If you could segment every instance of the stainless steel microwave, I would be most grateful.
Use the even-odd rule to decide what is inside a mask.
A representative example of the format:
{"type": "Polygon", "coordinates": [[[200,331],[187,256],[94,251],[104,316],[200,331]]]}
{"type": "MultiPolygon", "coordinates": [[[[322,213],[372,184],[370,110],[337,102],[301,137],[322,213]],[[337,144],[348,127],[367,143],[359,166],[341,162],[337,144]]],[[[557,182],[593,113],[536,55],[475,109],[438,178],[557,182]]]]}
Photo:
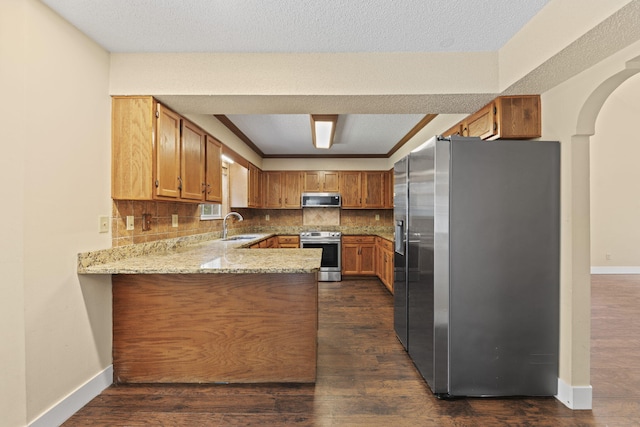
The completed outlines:
{"type": "Polygon", "coordinates": [[[341,207],[341,197],[339,193],[302,193],[301,198],[301,203],[302,207],[341,207]]]}

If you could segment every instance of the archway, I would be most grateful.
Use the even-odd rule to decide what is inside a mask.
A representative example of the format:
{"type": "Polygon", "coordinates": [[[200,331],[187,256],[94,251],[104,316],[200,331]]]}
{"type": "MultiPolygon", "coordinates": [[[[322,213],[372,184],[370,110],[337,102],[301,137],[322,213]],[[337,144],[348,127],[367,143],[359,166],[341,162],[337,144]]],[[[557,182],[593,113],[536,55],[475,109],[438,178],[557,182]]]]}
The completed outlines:
{"type": "Polygon", "coordinates": [[[590,260],[590,139],[595,133],[595,126],[598,115],[608,97],[625,81],[640,72],[640,56],[627,62],[624,69],[603,81],[584,102],[577,119],[576,133],[571,137],[569,171],[567,176],[571,199],[566,208],[570,210],[569,241],[571,257],[570,286],[562,290],[561,298],[569,302],[570,309],[561,320],[563,333],[571,337],[570,348],[564,350],[571,370],[568,377],[573,387],[560,380],[557,398],[572,409],[590,409],[592,405],[592,391],[589,383],[590,347],[582,344],[590,342],[590,328],[588,324],[591,306],[590,260]],[[588,384],[583,386],[578,386],[574,384],[588,384]]]}

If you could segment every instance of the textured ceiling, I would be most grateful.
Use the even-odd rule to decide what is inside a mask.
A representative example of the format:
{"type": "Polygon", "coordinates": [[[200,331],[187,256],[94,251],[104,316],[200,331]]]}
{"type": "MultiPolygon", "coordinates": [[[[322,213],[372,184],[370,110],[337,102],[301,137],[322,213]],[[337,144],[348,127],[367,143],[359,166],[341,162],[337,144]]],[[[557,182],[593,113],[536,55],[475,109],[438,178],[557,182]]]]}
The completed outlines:
{"type": "MultiPolygon", "coordinates": [[[[41,0],[107,50],[115,53],[170,52],[269,52],[290,53],[381,52],[480,52],[497,51],[546,4],[548,0],[369,0],[279,0],[41,0]]],[[[273,99],[261,114],[241,114],[250,97],[245,98],[243,106],[237,107],[230,98],[227,111],[207,111],[210,96],[159,96],[160,100],[182,113],[225,114],[266,155],[385,155],[428,113],[471,111],[492,98],[494,94],[456,94],[415,98],[425,113],[419,115],[409,99],[402,99],[394,111],[385,97],[362,98],[362,107],[353,111],[372,114],[340,114],[335,145],[331,150],[317,150],[311,146],[309,118],[303,114],[272,114],[292,110],[296,102],[318,102],[318,99],[282,99],[282,109],[275,108],[273,99]],[[386,103],[384,108],[376,107],[377,103],[386,103]],[[383,111],[397,114],[374,114],[383,111]]],[[[332,106],[296,106],[295,111],[330,111],[332,106]]],[[[224,105],[225,100],[217,96],[216,106],[224,105]]]]}
{"type": "Polygon", "coordinates": [[[370,0],[364,1],[342,0],[110,0],[41,0],[110,52],[441,52],[496,51],[542,8],[549,0],[370,0]]]}

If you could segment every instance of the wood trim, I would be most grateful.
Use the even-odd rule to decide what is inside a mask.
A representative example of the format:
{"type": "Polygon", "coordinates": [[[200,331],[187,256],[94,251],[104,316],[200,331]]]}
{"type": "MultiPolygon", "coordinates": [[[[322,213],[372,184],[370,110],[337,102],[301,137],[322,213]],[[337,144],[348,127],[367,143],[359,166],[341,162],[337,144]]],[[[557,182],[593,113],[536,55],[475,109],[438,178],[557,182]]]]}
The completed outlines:
{"type": "Polygon", "coordinates": [[[223,154],[232,159],[238,164],[248,169],[249,161],[239,154],[227,146],[223,143],[221,143],[222,147],[222,154],[223,154]]]}
{"type": "Polygon", "coordinates": [[[390,157],[386,154],[372,154],[362,155],[354,154],[332,155],[328,154],[324,155],[317,155],[301,154],[299,155],[267,155],[263,156],[263,159],[271,159],[275,158],[282,159],[292,159],[303,158],[308,159],[310,158],[314,159],[319,158],[386,158],[390,157]]]}
{"type": "Polygon", "coordinates": [[[421,130],[434,119],[437,117],[437,114],[427,114],[389,151],[385,157],[389,158],[421,130]]]}
{"type": "Polygon", "coordinates": [[[246,144],[255,152],[263,158],[265,157],[265,154],[254,144],[252,140],[243,133],[226,115],[213,115],[217,119],[233,133],[246,144]]]}
{"type": "MultiPolygon", "coordinates": [[[[332,155],[334,154],[311,155],[306,154],[298,155],[274,155],[264,154],[249,137],[248,137],[225,115],[213,115],[233,133],[264,159],[277,159],[320,158],[388,158],[392,155],[435,118],[438,114],[428,114],[416,124],[387,154],[370,154],[364,155],[354,154],[332,155]]],[[[223,148],[225,147],[223,143],[223,148]]]]}

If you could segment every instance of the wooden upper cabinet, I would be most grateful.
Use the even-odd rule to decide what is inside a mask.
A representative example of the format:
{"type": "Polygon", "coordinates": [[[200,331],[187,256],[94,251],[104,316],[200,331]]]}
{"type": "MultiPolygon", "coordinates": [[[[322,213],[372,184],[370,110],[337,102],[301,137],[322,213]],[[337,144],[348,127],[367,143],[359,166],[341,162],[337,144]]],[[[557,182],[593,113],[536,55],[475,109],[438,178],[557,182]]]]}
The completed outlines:
{"type": "Polygon", "coordinates": [[[157,142],[155,160],[155,195],[160,197],[179,198],[180,194],[180,146],[181,142],[180,135],[180,116],[160,104],[157,104],[157,142]]]}
{"type": "Polygon", "coordinates": [[[154,178],[155,133],[157,124],[156,111],[156,101],[151,97],[112,97],[112,132],[111,191],[113,199],[138,200],[149,200],[153,198],[155,193],[154,178]]]}
{"type": "Polygon", "coordinates": [[[497,129],[497,122],[494,120],[495,116],[494,111],[495,107],[495,103],[490,103],[478,111],[467,118],[463,123],[463,136],[475,137],[479,137],[482,139],[486,139],[492,137],[495,133],[497,129]]]}
{"type": "Polygon", "coordinates": [[[541,105],[539,95],[519,95],[517,96],[503,96],[496,99],[465,119],[460,123],[442,134],[448,136],[454,134],[453,130],[458,126],[462,127],[461,136],[478,137],[485,140],[504,139],[529,139],[541,137],[541,105]]]}
{"type": "Polygon", "coordinates": [[[263,172],[256,166],[249,162],[248,175],[248,207],[257,208],[262,207],[263,199],[262,195],[263,187],[262,189],[263,172]]]}
{"type": "Polygon", "coordinates": [[[356,208],[362,206],[362,173],[358,171],[342,171],[340,174],[340,183],[342,202],[342,208],[356,208]]]}
{"type": "Polygon", "coordinates": [[[394,196],[394,170],[392,169],[385,173],[384,178],[384,208],[394,208],[393,194],[394,196]]]}
{"type": "Polygon", "coordinates": [[[221,202],[221,167],[220,160],[221,144],[213,139],[211,144],[206,143],[208,135],[200,128],[159,103],[151,96],[113,96],[112,101],[112,198],[123,200],[172,200],[197,203],[203,201],[221,202]],[[211,183],[211,190],[208,194],[206,190],[207,183],[211,183]],[[209,158],[206,151],[210,151],[209,158]]]}
{"type": "Polygon", "coordinates": [[[284,173],[284,187],[282,191],[282,207],[287,208],[301,208],[302,178],[302,172],[288,171],[284,173]]]}
{"type": "Polygon", "coordinates": [[[181,171],[179,180],[181,187],[181,198],[199,201],[204,200],[205,184],[205,155],[206,139],[205,132],[194,124],[188,121],[183,119],[182,124],[181,149],[181,171]]]}
{"type": "Polygon", "coordinates": [[[390,177],[387,176],[388,172],[382,171],[342,171],[340,174],[340,184],[343,208],[381,208],[392,207],[392,201],[387,200],[387,188],[390,184],[390,177]]]}
{"type": "Polygon", "coordinates": [[[504,96],[497,99],[495,105],[496,106],[497,128],[495,138],[510,139],[524,139],[541,137],[541,107],[540,98],[537,94],[530,96],[504,96]]]}
{"type": "Polygon", "coordinates": [[[301,191],[302,173],[294,171],[264,171],[263,175],[264,195],[265,199],[263,205],[266,208],[301,208],[301,191]]]}
{"type": "Polygon", "coordinates": [[[385,208],[385,171],[370,171],[362,173],[362,207],[367,208],[385,208]]]}
{"type": "Polygon", "coordinates": [[[339,173],[336,171],[305,171],[303,178],[303,192],[339,192],[339,173]]]}
{"type": "Polygon", "coordinates": [[[206,146],[205,153],[206,157],[205,166],[205,195],[204,200],[207,202],[218,203],[222,203],[222,162],[221,158],[222,150],[222,145],[218,140],[208,135],[206,137],[206,146]]]}
{"type": "Polygon", "coordinates": [[[268,171],[263,173],[264,193],[264,201],[263,206],[267,208],[280,208],[282,205],[282,198],[283,176],[283,172],[276,172],[268,171]]]}
{"type": "Polygon", "coordinates": [[[447,137],[447,136],[458,135],[460,136],[463,135],[463,123],[457,123],[457,124],[453,126],[449,129],[442,133],[441,135],[447,137]]]}

